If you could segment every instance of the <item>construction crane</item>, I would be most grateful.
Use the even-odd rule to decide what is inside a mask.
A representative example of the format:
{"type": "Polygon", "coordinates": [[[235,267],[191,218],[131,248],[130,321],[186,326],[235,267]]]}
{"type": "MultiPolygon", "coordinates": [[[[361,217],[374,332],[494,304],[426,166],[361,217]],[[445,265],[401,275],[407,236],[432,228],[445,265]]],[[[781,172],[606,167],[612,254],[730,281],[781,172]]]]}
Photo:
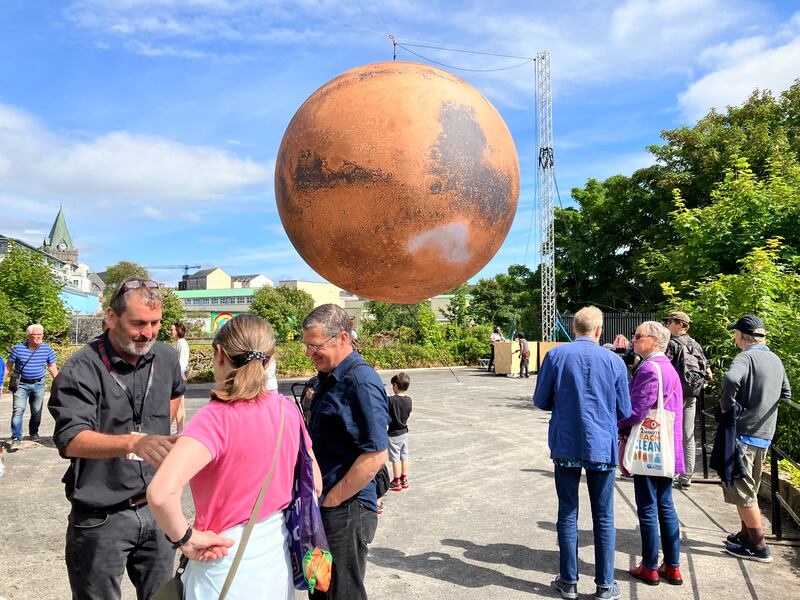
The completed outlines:
{"type": "Polygon", "coordinates": [[[186,276],[190,270],[199,269],[203,267],[200,265],[193,265],[183,264],[184,265],[149,266],[145,266],[145,268],[150,269],[160,269],[167,270],[178,269],[182,269],[184,273],[184,276],[186,276]]]}

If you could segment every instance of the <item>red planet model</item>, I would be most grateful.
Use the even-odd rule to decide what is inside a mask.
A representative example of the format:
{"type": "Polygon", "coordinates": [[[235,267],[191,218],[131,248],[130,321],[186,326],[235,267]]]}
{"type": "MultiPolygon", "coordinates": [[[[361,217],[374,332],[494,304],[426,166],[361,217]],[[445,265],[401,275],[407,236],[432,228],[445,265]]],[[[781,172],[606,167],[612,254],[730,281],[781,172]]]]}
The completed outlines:
{"type": "Polygon", "coordinates": [[[298,252],[317,273],[343,289],[374,300],[410,304],[449,291],[474,275],[495,255],[512,225],[519,193],[519,164],[513,140],[499,112],[474,87],[446,71],[418,63],[382,62],[353,69],[333,79],[310,96],[295,114],[283,137],[276,162],[275,187],[278,210],[286,232],[298,252]]]}

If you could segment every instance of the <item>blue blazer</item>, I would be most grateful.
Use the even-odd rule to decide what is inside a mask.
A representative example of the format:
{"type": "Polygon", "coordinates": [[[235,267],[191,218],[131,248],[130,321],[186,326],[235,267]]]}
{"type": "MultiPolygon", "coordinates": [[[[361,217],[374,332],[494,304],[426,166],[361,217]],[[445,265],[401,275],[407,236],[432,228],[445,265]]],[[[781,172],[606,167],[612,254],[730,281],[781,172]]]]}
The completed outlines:
{"type": "Polygon", "coordinates": [[[617,422],[631,415],[631,403],[625,364],[618,355],[600,346],[588,337],[581,337],[570,343],[554,347],[546,355],[537,377],[533,403],[538,408],[552,412],[549,427],[548,439],[552,459],[567,458],[617,465],[617,422]]]}

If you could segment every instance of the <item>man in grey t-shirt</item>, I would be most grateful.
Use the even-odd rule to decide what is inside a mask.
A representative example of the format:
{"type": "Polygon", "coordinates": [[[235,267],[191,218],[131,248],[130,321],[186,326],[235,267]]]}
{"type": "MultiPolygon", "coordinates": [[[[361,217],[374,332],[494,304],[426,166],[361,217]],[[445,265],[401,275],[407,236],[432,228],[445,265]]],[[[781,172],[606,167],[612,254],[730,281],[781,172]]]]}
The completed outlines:
{"type": "Polygon", "coordinates": [[[729,535],[724,551],[734,556],[760,562],[772,562],[772,556],[764,538],[758,501],[758,490],[760,485],[762,465],[775,432],[779,400],[791,398],[791,391],[782,361],[766,346],[766,332],[764,322],[755,315],[745,315],[727,328],[735,330],[735,342],[742,351],[734,358],[728,371],[723,377],[720,404],[722,412],[730,411],[736,403],[743,409],[736,422],[737,443],[744,444],[745,477],[734,479],[731,486],[723,488],[725,502],[736,505],[741,521],[741,531],[729,535]]]}

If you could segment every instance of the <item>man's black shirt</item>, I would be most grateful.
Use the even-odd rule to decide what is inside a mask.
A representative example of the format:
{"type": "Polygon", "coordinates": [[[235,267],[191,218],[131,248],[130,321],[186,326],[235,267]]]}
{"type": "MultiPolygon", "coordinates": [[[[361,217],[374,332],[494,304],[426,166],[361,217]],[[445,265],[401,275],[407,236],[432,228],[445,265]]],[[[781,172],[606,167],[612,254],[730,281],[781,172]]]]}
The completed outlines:
{"type": "MultiPolygon", "coordinates": [[[[82,431],[88,430],[106,434],[129,434],[137,429],[133,413],[141,416],[142,432],[146,434],[169,435],[169,400],[184,394],[185,384],[181,375],[177,351],[165,344],[156,342],[148,353],[134,366],[119,357],[108,339],[108,334],[104,333],[99,339],[103,341],[110,363],[128,392],[123,390],[107,370],[100,357],[96,339],[69,358],[53,383],[48,408],[56,422],[53,439],[62,457],[73,438],[82,431]],[[152,368],[152,382],[146,398],[145,393],[152,368]]],[[[111,459],[72,459],[64,479],[68,499],[85,506],[97,508],[109,507],[144,493],[156,470],[143,462],[122,457],[111,459]]]]}

